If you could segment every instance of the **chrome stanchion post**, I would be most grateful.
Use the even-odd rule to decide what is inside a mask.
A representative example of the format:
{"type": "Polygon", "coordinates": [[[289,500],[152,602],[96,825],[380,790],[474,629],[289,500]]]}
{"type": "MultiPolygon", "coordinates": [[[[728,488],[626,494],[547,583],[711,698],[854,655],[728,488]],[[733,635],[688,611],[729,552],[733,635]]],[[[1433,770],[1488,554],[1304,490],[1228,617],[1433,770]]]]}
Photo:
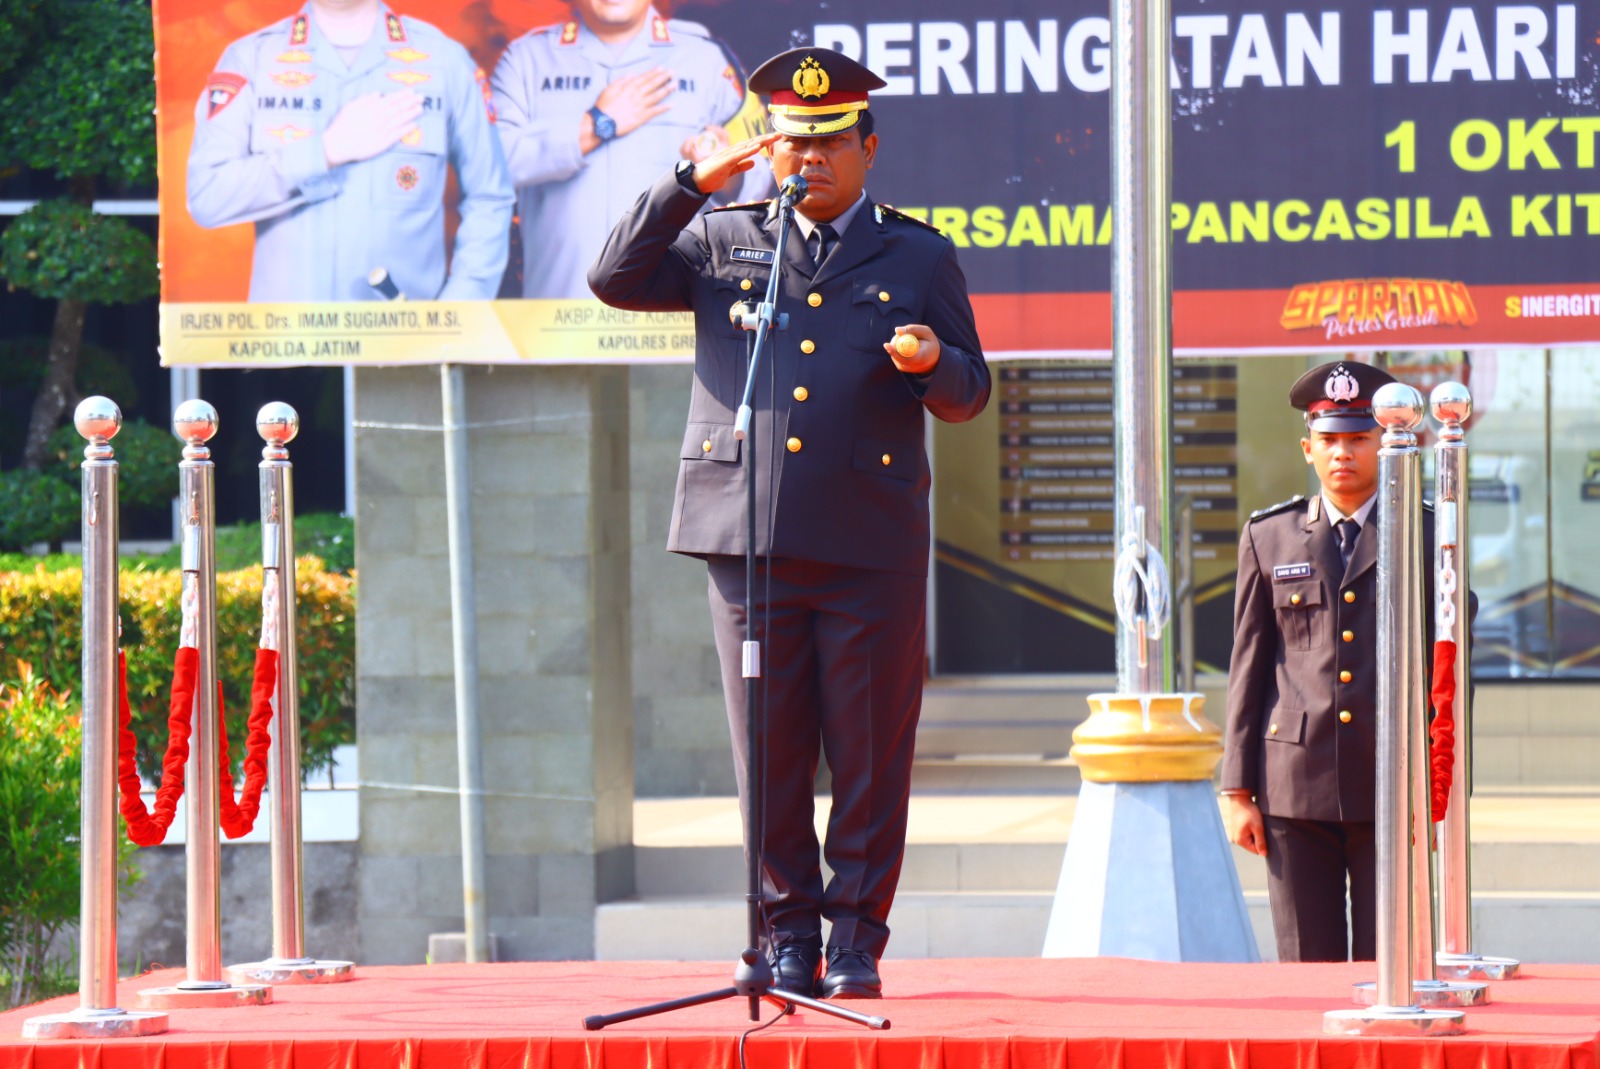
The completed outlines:
{"type": "MultiPolygon", "coordinates": [[[[1422,619],[1419,454],[1413,430],[1423,419],[1423,398],[1412,386],[1392,382],[1380,388],[1373,398],[1374,416],[1385,429],[1380,454],[1378,497],[1377,627],[1376,924],[1377,979],[1371,1006],[1326,1012],[1322,1031],[1331,1034],[1386,1035],[1455,1035],[1464,1030],[1464,1013],[1453,1009],[1423,1009],[1413,991],[1414,947],[1410,837],[1413,827],[1410,763],[1423,757],[1410,753],[1411,722],[1423,715],[1420,702],[1422,619]]],[[[1363,1001],[1358,984],[1356,1001],[1363,1001]]]]}
{"type": "Polygon", "coordinates": [[[287,445],[298,434],[299,416],[288,403],[271,402],[259,411],[255,425],[265,444],[259,469],[263,551],[263,610],[261,647],[278,652],[278,667],[270,728],[272,757],[267,771],[270,805],[272,908],[272,956],[266,960],[228,967],[228,974],[235,983],[329,983],[353,978],[352,962],[316,960],[305,953],[300,752],[297,666],[293,480],[287,445]]]}
{"type": "Polygon", "coordinates": [[[174,987],[154,988],[139,992],[143,1005],[167,1009],[270,1003],[270,988],[264,985],[235,985],[224,979],[221,958],[220,859],[220,713],[217,686],[217,653],[214,481],[215,468],[206,443],[216,434],[218,419],[215,407],[199,399],[181,403],[174,415],[174,432],[185,444],[180,469],[182,596],[193,608],[193,634],[188,634],[190,618],[186,613],[183,645],[193,644],[198,653],[189,755],[185,771],[187,894],[187,978],[174,987]]]}
{"type": "Polygon", "coordinates": [[[81,469],[82,505],[82,676],[81,753],[80,1006],[69,1013],[28,1018],[22,1027],[24,1039],[96,1039],[155,1035],[168,1030],[166,1013],[122,1010],[116,1006],[117,956],[117,726],[118,560],[118,467],[110,441],[119,431],[122,417],[116,404],[98,395],[81,401],[75,412],[76,429],[88,441],[81,469]]]}
{"type": "Polygon", "coordinates": [[[1468,459],[1463,426],[1473,410],[1470,392],[1463,383],[1445,382],[1435,387],[1430,396],[1432,415],[1441,428],[1435,448],[1436,580],[1436,639],[1453,641],[1456,648],[1454,716],[1455,728],[1453,777],[1445,818],[1440,827],[1437,852],[1440,875],[1441,948],[1435,957],[1439,976],[1460,979],[1496,980],[1517,978],[1521,966],[1517,959],[1483,956],[1473,952],[1471,931],[1470,822],[1472,712],[1469,586],[1468,459]]]}

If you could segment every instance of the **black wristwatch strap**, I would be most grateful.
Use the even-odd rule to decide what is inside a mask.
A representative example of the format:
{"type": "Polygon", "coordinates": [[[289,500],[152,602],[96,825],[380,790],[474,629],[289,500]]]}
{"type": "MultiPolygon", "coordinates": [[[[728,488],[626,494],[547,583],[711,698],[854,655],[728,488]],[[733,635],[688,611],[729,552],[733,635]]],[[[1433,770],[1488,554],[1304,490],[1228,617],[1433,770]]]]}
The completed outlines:
{"type": "Polygon", "coordinates": [[[695,162],[684,158],[675,167],[675,175],[680,186],[687,192],[697,197],[704,197],[708,195],[701,191],[695,181],[694,176],[695,162]]]}

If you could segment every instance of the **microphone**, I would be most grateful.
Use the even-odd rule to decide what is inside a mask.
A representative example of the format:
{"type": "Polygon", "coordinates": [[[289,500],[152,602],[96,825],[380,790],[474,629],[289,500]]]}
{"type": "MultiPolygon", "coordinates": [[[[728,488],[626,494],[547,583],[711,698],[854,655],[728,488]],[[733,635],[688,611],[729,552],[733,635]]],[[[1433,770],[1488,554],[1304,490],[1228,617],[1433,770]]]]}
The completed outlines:
{"type": "Polygon", "coordinates": [[[808,194],[808,184],[806,179],[797,173],[784,178],[780,186],[780,209],[785,211],[793,209],[808,194]]]}

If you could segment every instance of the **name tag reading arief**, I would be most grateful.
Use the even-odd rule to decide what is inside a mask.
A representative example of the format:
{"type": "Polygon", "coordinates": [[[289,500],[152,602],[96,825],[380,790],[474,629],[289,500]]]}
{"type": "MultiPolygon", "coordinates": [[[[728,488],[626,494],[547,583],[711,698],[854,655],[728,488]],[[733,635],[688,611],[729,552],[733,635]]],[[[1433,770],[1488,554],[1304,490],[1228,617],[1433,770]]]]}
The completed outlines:
{"type": "Polygon", "coordinates": [[[1274,580],[1307,578],[1313,574],[1311,565],[1307,563],[1292,564],[1275,566],[1273,570],[1274,580]]]}
{"type": "Polygon", "coordinates": [[[773,262],[773,251],[739,246],[733,246],[729,257],[734,261],[743,262],[769,264],[773,262]]]}

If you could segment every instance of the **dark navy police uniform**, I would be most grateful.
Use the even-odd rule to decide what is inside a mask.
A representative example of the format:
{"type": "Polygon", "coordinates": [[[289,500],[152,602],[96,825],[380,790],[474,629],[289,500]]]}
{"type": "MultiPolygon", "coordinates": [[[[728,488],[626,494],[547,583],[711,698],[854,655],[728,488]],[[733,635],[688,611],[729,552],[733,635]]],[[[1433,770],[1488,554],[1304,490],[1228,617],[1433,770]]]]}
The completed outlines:
{"type": "Polygon", "coordinates": [[[991,384],[952,243],[934,229],[863,198],[820,268],[814,267],[797,225],[784,248],[778,309],[789,314],[788,330],[773,333],[759,373],[751,434],[743,443],[734,438],[734,421],[748,369],[747,332],[730,323],[729,306],[764,294],[779,225],[774,201],[701,212],[703,201],[669,173],[658,180],[621,219],[589,275],[590,287],[608,304],[637,311],[694,310],[697,327],[695,373],[667,548],[709,561],[709,593],[743,801],[746,764],[768,783],[763,827],[767,920],[773,945],[820,946],[822,917],[832,922],[829,946],[881,957],[904,848],[913,748],[925,672],[925,594],[930,548],[925,414],[953,422],[972,419],[987,403],[991,384]],[[765,754],[747,755],[741,645],[744,638],[745,449],[756,472],[757,614],[770,622],[761,635],[768,728],[765,754]],[[942,344],[939,362],[924,376],[900,372],[883,349],[899,325],[930,326],[942,344]],[[827,758],[834,784],[824,852],[833,876],[824,889],[813,819],[814,778],[820,754],[827,758]]]}

